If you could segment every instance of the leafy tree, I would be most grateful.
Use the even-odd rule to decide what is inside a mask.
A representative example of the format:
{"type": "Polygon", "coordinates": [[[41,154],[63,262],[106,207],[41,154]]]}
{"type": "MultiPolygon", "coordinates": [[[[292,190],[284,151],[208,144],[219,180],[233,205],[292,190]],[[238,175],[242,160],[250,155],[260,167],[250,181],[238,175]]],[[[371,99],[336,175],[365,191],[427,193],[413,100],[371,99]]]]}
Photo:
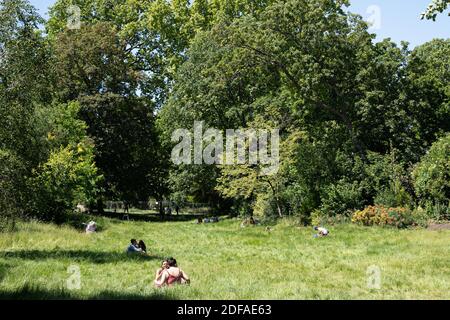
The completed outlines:
{"type": "Polygon", "coordinates": [[[135,95],[138,87],[138,79],[144,75],[134,70],[129,60],[129,53],[126,49],[126,45],[118,36],[114,25],[108,22],[100,22],[95,24],[84,26],[79,30],[66,30],[58,34],[54,43],[56,86],[62,101],[76,100],[79,96],[110,92],[125,95],[135,95]]]}
{"type": "Polygon", "coordinates": [[[98,186],[101,179],[94,161],[94,144],[87,136],[87,124],[77,118],[80,107],[79,103],[73,102],[68,104],[54,104],[47,107],[38,107],[34,117],[38,135],[37,139],[41,140],[40,156],[39,165],[31,168],[31,172],[24,177],[26,181],[26,214],[45,220],[51,220],[57,222],[63,222],[70,211],[74,209],[77,203],[89,203],[96,195],[98,191],[98,186]]]}
{"type": "MultiPolygon", "coordinates": [[[[411,108],[427,95],[420,93],[414,96],[414,86],[425,83],[414,79],[414,64],[409,65],[417,54],[409,51],[405,42],[400,48],[388,39],[374,45],[372,35],[367,32],[367,25],[361,18],[344,12],[345,1],[308,1],[292,0],[275,2],[255,13],[245,14],[230,21],[218,19],[210,31],[198,32],[187,53],[188,60],[180,67],[171,97],[160,114],[164,140],[169,138],[171,132],[178,128],[189,128],[195,120],[204,120],[207,125],[221,130],[266,125],[279,128],[285,143],[299,129],[305,133],[292,146],[293,161],[281,160],[283,170],[274,181],[265,181],[258,176],[256,166],[223,167],[216,188],[223,196],[256,204],[260,211],[269,212],[263,207],[272,206],[275,210],[268,211],[306,215],[320,205],[326,211],[337,213],[360,208],[375,201],[389,201],[381,192],[392,192],[395,197],[390,203],[408,204],[411,200],[406,190],[411,188],[404,169],[422,153],[424,140],[433,141],[435,134],[447,129],[445,123],[437,122],[431,127],[422,126],[423,118],[411,108]],[[387,177],[379,185],[382,191],[373,189],[374,178],[368,173],[374,165],[398,167],[399,175],[387,177]],[[370,153],[388,159],[393,149],[398,151],[393,165],[370,158],[370,153]],[[424,127],[434,132],[429,136],[424,127]]],[[[443,105],[439,118],[435,111],[420,109],[433,119],[445,119],[445,88],[446,82],[444,45],[439,45],[434,64],[429,63],[430,73],[434,72],[441,82],[440,86],[429,86],[433,93],[429,106],[443,105]]],[[[203,177],[185,173],[185,167],[172,170],[174,174],[189,179],[192,185],[211,185],[216,176],[212,174],[209,183],[203,177]]]]}
{"type": "Polygon", "coordinates": [[[0,2],[0,130],[0,148],[10,150],[22,161],[26,161],[28,167],[37,164],[36,154],[39,148],[34,142],[35,136],[33,122],[33,117],[36,103],[42,103],[48,101],[49,95],[47,91],[48,79],[45,74],[48,69],[48,47],[45,40],[37,29],[42,20],[31,5],[27,1],[17,0],[5,0],[0,2]]]}
{"type": "MultiPolygon", "coordinates": [[[[436,39],[415,48],[408,58],[408,62],[406,68],[406,79],[405,88],[407,99],[407,109],[409,113],[413,115],[414,121],[410,121],[410,127],[415,131],[421,145],[419,150],[416,154],[420,156],[428,149],[438,136],[450,131],[450,123],[447,118],[450,112],[450,75],[449,71],[450,61],[450,40],[436,39]]],[[[419,160],[417,157],[414,162],[419,160]]]]}
{"type": "Polygon", "coordinates": [[[72,13],[68,10],[71,5],[79,6],[81,21],[81,30],[87,26],[101,22],[111,23],[115,28],[119,41],[123,44],[127,54],[127,60],[135,71],[143,72],[147,76],[142,76],[139,81],[141,94],[150,98],[155,101],[158,108],[163,105],[173,84],[173,80],[178,68],[186,59],[186,51],[197,32],[210,29],[214,23],[220,19],[231,19],[250,12],[258,12],[273,0],[242,0],[238,1],[210,0],[196,0],[191,2],[186,0],[147,0],[143,1],[125,0],[114,1],[108,0],[58,0],[50,9],[50,17],[46,25],[50,38],[54,39],[60,33],[67,29],[67,22],[72,13]]]}
{"type": "Polygon", "coordinates": [[[161,151],[157,134],[154,124],[153,106],[147,104],[145,100],[137,98],[128,98],[113,94],[101,94],[103,95],[87,96],[80,100],[81,107],[80,116],[88,125],[87,131],[95,144],[95,160],[104,178],[104,189],[107,196],[120,198],[129,202],[145,200],[152,195],[160,200],[165,192],[163,183],[165,176],[164,169],[161,163],[167,159],[161,151]]]}
{"type": "Polygon", "coordinates": [[[93,145],[89,140],[84,140],[79,142],[76,146],[71,145],[52,151],[47,161],[39,166],[35,171],[30,181],[31,188],[34,192],[32,198],[29,209],[33,215],[42,219],[62,222],[67,213],[74,209],[77,203],[88,203],[92,201],[96,195],[97,191],[97,186],[100,179],[94,162],[93,145]]]}
{"type": "Polygon", "coordinates": [[[434,143],[426,155],[422,157],[421,161],[416,166],[413,172],[414,185],[418,195],[423,202],[428,201],[442,202],[448,204],[450,200],[450,134],[447,134],[434,143]]]}
{"type": "Polygon", "coordinates": [[[9,151],[3,150],[0,149],[0,228],[0,232],[12,230],[14,227],[16,219],[24,216],[25,207],[24,205],[25,201],[23,199],[25,195],[24,184],[24,174],[26,171],[22,161],[9,151]]]}
{"type": "MultiPolygon", "coordinates": [[[[426,11],[421,14],[421,19],[426,19],[435,21],[437,17],[438,14],[444,12],[447,8],[450,3],[450,1],[448,0],[433,0],[429,5],[426,11]]],[[[450,11],[449,14],[450,16],[450,11]]]]}

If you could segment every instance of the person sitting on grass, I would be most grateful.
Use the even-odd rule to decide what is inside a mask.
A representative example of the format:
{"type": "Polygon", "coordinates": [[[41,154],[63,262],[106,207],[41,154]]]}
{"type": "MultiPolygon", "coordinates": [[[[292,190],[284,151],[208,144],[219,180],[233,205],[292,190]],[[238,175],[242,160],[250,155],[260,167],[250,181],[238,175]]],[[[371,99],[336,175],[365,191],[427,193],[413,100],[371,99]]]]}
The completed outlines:
{"type": "Polygon", "coordinates": [[[318,231],[318,234],[315,234],[314,237],[323,237],[328,236],[329,232],[326,228],[320,227],[315,226],[314,229],[314,230],[318,231]]]}
{"type": "Polygon", "coordinates": [[[138,244],[138,248],[140,248],[141,249],[143,253],[147,253],[147,249],[145,244],[143,240],[139,240],[138,244]]]}
{"type": "Polygon", "coordinates": [[[142,253],[142,249],[140,248],[139,247],[137,242],[136,239],[131,239],[130,244],[127,248],[126,251],[128,253],[142,253]]]}
{"type": "Polygon", "coordinates": [[[95,233],[97,228],[97,226],[96,222],[92,221],[90,221],[87,225],[85,231],[88,234],[95,233]]]}
{"type": "Polygon", "coordinates": [[[189,284],[190,280],[187,274],[177,266],[176,259],[172,258],[168,258],[167,261],[169,268],[163,271],[161,276],[159,280],[155,282],[156,287],[160,288],[164,286],[171,286],[174,284],[189,284]]]}
{"type": "Polygon", "coordinates": [[[157,286],[160,281],[161,278],[163,274],[163,272],[169,268],[168,259],[166,259],[162,261],[161,267],[157,269],[155,276],[155,278],[154,282],[156,286],[157,286]]]}
{"type": "Polygon", "coordinates": [[[251,216],[250,218],[246,218],[241,224],[241,227],[254,226],[259,224],[259,221],[258,221],[251,216]]]}
{"type": "Polygon", "coordinates": [[[213,217],[209,220],[213,223],[218,223],[219,222],[219,218],[217,217],[213,217]]]}

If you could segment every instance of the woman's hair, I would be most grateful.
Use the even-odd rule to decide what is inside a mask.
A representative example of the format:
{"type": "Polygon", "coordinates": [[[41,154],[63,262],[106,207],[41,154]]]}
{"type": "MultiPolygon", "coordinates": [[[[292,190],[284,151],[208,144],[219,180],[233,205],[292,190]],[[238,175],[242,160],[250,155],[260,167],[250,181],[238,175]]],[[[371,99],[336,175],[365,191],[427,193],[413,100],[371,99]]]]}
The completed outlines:
{"type": "Polygon", "coordinates": [[[167,259],[168,265],[171,267],[177,267],[177,262],[175,258],[171,257],[167,259]]]}
{"type": "Polygon", "coordinates": [[[140,247],[138,248],[144,249],[142,250],[146,251],[146,246],[143,240],[139,240],[138,246],[140,247]]]}

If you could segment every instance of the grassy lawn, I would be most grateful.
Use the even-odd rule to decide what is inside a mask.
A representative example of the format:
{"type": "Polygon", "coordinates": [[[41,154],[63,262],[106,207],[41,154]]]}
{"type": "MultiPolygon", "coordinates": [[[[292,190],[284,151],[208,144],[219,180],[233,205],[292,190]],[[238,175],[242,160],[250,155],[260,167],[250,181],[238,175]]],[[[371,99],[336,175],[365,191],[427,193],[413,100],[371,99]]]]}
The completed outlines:
{"type": "Polygon", "coordinates": [[[21,223],[16,233],[0,234],[0,298],[38,298],[42,299],[61,298],[228,299],[450,299],[450,230],[400,230],[376,227],[362,227],[345,224],[330,227],[331,234],[328,238],[314,239],[312,228],[296,227],[286,222],[281,222],[269,233],[262,227],[240,228],[238,220],[225,220],[216,224],[196,225],[192,222],[131,222],[102,218],[97,220],[104,229],[95,235],[87,235],[67,226],[60,227],[41,223],[21,223]],[[154,273],[164,256],[174,256],[192,280],[191,285],[158,290],[152,287],[154,273]],[[127,257],[124,251],[131,237],[146,241],[151,257],[127,257]],[[72,275],[67,271],[70,265],[79,266],[81,274],[81,290],[70,290],[66,289],[66,281],[72,275]],[[374,265],[381,269],[381,289],[368,289],[367,268],[374,265]]]}

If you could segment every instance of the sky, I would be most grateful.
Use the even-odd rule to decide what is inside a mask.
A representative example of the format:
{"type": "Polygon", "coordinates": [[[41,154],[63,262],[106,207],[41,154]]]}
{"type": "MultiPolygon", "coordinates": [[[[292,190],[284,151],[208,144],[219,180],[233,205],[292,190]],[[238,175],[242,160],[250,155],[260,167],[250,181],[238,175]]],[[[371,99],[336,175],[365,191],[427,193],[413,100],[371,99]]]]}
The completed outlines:
{"type": "MultiPolygon", "coordinates": [[[[374,22],[370,32],[377,34],[377,40],[380,41],[385,38],[390,38],[399,44],[402,40],[409,42],[411,48],[436,38],[450,38],[450,17],[445,13],[439,15],[436,22],[425,20],[420,20],[420,15],[427,7],[431,0],[353,0],[349,10],[360,15],[367,21],[374,22]]],[[[48,6],[49,8],[56,0],[29,0],[39,11],[43,17],[47,17],[48,6]]]]}

